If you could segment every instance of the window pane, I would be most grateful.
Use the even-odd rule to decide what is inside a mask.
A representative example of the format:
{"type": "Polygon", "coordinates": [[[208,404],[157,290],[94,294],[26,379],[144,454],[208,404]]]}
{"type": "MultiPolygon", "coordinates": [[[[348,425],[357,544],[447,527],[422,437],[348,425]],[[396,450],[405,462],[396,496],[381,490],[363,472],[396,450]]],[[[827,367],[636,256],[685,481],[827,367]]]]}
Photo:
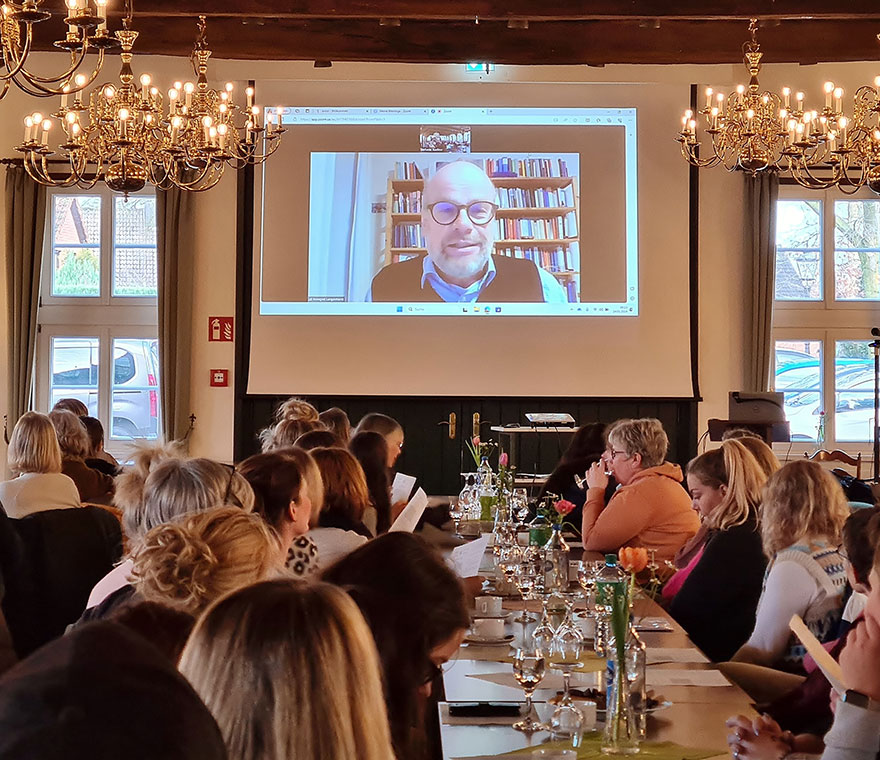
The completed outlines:
{"type": "Polygon", "coordinates": [[[840,300],[880,300],[880,200],[858,200],[854,201],[837,201],[834,206],[835,216],[835,299],[840,300]]]}
{"type": "Polygon", "coordinates": [[[101,200],[100,196],[74,195],[54,195],[52,213],[52,296],[100,296],[101,200]]]}
{"type": "Polygon", "coordinates": [[[822,300],[822,267],[821,263],[822,239],[821,223],[822,219],[822,206],[820,201],[777,201],[776,272],[775,299],[780,300],[822,300]]]}
{"type": "Polygon", "coordinates": [[[835,358],[835,411],[836,441],[861,442],[872,441],[874,420],[873,407],[873,391],[874,385],[873,358],[867,341],[838,341],[836,345],[835,358]]]}
{"type": "Polygon", "coordinates": [[[158,434],[159,394],[158,341],[154,339],[122,339],[113,340],[114,365],[112,395],[112,416],[110,437],[115,439],[156,438],[158,434]]]}
{"type": "Polygon", "coordinates": [[[50,349],[50,366],[51,370],[50,389],[50,408],[62,398],[76,398],[85,403],[89,410],[90,415],[97,416],[99,376],[99,341],[97,337],[52,337],[50,349]]]}
{"type": "Polygon", "coordinates": [[[118,197],[114,199],[114,245],[113,296],[157,296],[156,231],[156,201],[154,196],[133,196],[128,198],[118,197]]]}
{"type": "Polygon", "coordinates": [[[822,398],[822,341],[776,341],[775,346],[774,390],[784,392],[784,406],[786,417],[790,424],[792,440],[815,441],[821,433],[820,429],[824,424],[822,398]]]}

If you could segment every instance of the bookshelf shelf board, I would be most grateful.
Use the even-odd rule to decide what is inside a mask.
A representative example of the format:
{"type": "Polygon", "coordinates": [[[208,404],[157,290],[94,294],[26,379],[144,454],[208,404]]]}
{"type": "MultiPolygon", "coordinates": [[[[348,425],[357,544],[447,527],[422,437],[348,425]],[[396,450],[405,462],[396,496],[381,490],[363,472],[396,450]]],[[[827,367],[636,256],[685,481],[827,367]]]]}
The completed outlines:
{"type": "Polygon", "coordinates": [[[390,250],[393,255],[408,254],[414,254],[425,253],[427,252],[425,248],[413,247],[406,247],[402,248],[391,248],[390,250]]]}
{"type": "Polygon", "coordinates": [[[391,212],[391,218],[395,223],[402,222],[421,222],[421,215],[418,213],[411,213],[391,212]]]}
{"type": "Polygon", "coordinates": [[[424,179],[391,179],[390,181],[393,189],[397,191],[410,191],[421,190],[424,185],[424,179]]]}
{"type": "Polygon", "coordinates": [[[573,183],[573,177],[495,177],[491,178],[494,185],[499,188],[510,187],[543,188],[560,188],[565,187],[573,183]]]}

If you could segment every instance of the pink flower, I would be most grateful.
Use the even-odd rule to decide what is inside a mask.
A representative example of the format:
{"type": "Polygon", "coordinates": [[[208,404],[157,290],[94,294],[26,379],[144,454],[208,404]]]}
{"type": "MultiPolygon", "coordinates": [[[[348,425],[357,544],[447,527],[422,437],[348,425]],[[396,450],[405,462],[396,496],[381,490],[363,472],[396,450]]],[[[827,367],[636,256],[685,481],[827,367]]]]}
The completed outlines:
{"type": "Polygon", "coordinates": [[[562,499],[555,503],[554,507],[558,514],[565,516],[569,514],[576,508],[574,504],[567,500],[562,499]]]}
{"type": "Polygon", "coordinates": [[[479,436],[475,436],[472,438],[472,442],[475,447],[479,447],[480,445],[480,440],[479,436]]]}
{"type": "Polygon", "coordinates": [[[506,452],[499,454],[499,467],[507,467],[509,460],[508,454],[506,452]]]}

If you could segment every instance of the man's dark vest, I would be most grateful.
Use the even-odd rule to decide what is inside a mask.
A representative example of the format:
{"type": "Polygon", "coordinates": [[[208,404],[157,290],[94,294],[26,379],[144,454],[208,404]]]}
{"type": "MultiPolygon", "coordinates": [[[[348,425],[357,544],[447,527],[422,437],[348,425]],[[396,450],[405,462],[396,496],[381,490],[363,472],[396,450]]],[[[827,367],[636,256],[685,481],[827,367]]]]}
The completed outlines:
{"type": "MultiPolygon", "coordinates": [[[[536,264],[526,259],[519,259],[493,254],[496,271],[494,279],[478,296],[476,300],[492,303],[544,302],[543,290],[536,264]]],[[[372,302],[442,302],[441,298],[427,281],[422,289],[423,260],[425,253],[411,259],[386,266],[376,274],[372,282],[372,302]]]]}

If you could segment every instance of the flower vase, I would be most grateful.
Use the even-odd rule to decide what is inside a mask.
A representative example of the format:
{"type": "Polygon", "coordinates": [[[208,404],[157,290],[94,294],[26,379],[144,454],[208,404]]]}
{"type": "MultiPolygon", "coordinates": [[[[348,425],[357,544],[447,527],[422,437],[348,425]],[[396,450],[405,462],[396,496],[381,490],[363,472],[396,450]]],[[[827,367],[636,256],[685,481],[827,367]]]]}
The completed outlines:
{"type": "Polygon", "coordinates": [[[634,629],[630,628],[625,644],[620,648],[615,640],[610,640],[608,646],[609,657],[606,675],[606,718],[601,749],[604,754],[637,754],[640,743],[645,737],[646,723],[646,681],[645,677],[646,659],[646,648],[634,629]]]}

